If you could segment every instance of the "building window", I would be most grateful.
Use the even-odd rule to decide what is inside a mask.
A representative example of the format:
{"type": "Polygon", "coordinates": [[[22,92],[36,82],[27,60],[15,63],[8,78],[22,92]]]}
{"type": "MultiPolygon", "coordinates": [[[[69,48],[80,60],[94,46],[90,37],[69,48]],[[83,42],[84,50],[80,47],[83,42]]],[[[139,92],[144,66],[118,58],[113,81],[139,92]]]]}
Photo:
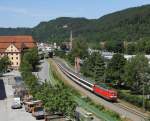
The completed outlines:
{"type": "Polygon", "coordinates": [[[13,53],[10,54],[13,55],[13,53]]]}
{"type": "Polygon", "coordinates": [[[15,64],[18,65],[18,62],[15,64]]]}
{"type": "Polygon", "coordinates": [[[15,58],[18,60],[18,57],[15,58]]]}
{"type": "Polygon", "coordinates": [[[13,61],[13,56],[12,59],[13,61]]]}

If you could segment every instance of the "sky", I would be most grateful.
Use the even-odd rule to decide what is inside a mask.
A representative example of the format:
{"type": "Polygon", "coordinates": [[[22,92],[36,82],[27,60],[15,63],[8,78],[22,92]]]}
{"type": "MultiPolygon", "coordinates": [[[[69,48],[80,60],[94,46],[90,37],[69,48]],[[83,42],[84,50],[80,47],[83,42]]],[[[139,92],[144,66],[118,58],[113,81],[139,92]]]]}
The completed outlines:
{"type": "Polygon", "coordinates": [[[150,4],[150,0],[0,0],[0,27],[33,27],[43,21],[47,21],[60,17],[83,17],[87,18],[92,19],[100,18],[102,16],[116,11],[121,10],[132,7],[135,7],[147,4],[150,4]]]}

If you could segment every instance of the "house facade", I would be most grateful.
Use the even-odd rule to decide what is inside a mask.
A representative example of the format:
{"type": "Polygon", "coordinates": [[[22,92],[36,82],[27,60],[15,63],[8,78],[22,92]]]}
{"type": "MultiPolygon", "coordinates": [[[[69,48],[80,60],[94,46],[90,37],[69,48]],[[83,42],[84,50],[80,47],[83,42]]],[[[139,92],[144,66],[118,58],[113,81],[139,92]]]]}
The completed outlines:
{"type": "Polygon", "coordinates": [[[24,50],[36,47],[36,43],[33,39],[32,36],[0,36],[0,58],[4,56],[8,56],[10,61],[11,61],[11,65],[10,68],[14,69],[18,69],[20,65],[21,61],[21,56],[24,50]]]}

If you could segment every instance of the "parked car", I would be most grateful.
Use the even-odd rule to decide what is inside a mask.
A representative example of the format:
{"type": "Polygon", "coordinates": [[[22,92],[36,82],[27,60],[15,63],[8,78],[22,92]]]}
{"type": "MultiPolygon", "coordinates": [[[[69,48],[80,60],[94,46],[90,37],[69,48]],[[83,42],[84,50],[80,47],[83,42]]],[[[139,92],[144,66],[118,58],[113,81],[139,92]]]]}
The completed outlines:
{"type": "Polygon", "coordinates": [[[75,111],[75,119],[78,121],[82,120],[85,121],[93,121],[94,118],[92,113],[88,112],[80,107],[77,107],[75,111]]]}
{"type": "Polygon", "coordinates": [[[44,115],[45,113],[44,108],[40,106],[35,106],[34,108],[33,106],[32,112],[32,116],[33,116],[37,119],[44,119],[44,115]]]}
{"type": "Polygon", "coordinates": [[[15,97],[11,106],[12,109],[18,109],[22,108],[22,105],[19,97],[16,98],[15,97]]]}
{"type": "Polygon", "coordinates": [[[15,102],[14,101],[11,107],[13,109],[21,109],[22,107],[22,105],[15,102]]]}

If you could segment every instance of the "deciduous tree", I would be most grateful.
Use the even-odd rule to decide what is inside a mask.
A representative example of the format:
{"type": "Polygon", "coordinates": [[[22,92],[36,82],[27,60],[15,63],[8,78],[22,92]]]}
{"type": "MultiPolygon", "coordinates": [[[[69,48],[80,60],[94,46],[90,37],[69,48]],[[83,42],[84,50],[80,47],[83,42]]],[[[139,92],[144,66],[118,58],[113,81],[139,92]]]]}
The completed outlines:
{"type": "Polygon", "coordinates": [[[128,61],[125,67],[125,71],[124,78],[128,87],[129,87],[134,91],[137,93],[141,92],[139,93],[141,93],[143,88],[143,84],[144,82],[146,87],[147,85],[147,88],[150,84],[149,79],[150,75],[149,68],[150,70],[148,60],[144,55],[140,54],[137,55],[128,61]]]}
{"type": "Polygon", "coordinates": [[[1,58],[0,61],[0,73],[4,73],[7,69],[8,67],[11,63],[8,57],[9,56],[5,56],[1,58]]]}

